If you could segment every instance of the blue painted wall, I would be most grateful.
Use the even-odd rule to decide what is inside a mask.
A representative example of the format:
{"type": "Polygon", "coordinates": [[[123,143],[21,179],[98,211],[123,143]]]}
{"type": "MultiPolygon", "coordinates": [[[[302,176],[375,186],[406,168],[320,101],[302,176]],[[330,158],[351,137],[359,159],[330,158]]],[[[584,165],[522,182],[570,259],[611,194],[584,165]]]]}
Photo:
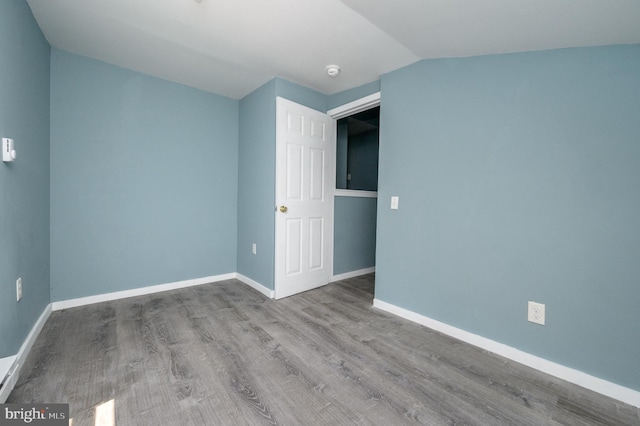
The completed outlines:
{"type": "Polygon", "coordinates": [[[14,139],[18,158],[12,163],[0,163],[0,358],[16,354],[24,340],[49,301],[49,58],[50,48],[36,23],[26,2],[21,0],[5,0],[0,3],[0,137],[10,137],[14,139]],[[18,276],[23,278],[23,299],[17,303],[15,283],[18,276]]]}
{"type": "Polygon", "coordinates": [[[338,196],[335,200],[334,209],[335,213],[334,236],[334,275],[350,272],[375,266],[376,241],[376,210],[377,198],[346,197],[338,196]]]}
{"type": "Polygon", "coordinates": [[[62,51],[53,48],[51,59],[51,300],[61,300],[227,273],[236,272],[238,147],[238,101],[207,93],[62,51]]]}
{"type": "Polygon", "coordinates": [[[381,84],[380,80],[379,80],[358,87],[334,94],[327,97],[327,109],[330,110],[356,100],[370,95],[375,93],[380,92],[381,84]]]}
{"type": "Polygon", "coordinates": [[[550,51],[459,59],[427,60],[383,76],[382,89],[376,298],[399,306],[542,357],[640,391],[640,340],[638,336],[640,289],[640,225],[640,45],[550,51]],[[527,300],[546,304],[547,326],[541,326],[526,322],[527,300]],[[388,207],[391,195],[400,195],[400,209],[392,212],[388,207]]]}
{"type": "Polygon", "coordinates": [[[324,112],[328,110],[327,105],[328,97],[323,94],[309,88],[288,81],[280,78],[275,78],[276,90],[276,96],[278,96],[319,111],[324,112]]]}
{"type": "Polygon", "coordinates": [[[240,101],[240,125],[238,154],[239,158],[238,179],[238,247],[237,260],[238,272],[270,289],[274,289],[275,224],[274,220],[275,194],[275,149],[276,127],[276,82],[275,78],[247,96],[240,101]],[[253,242],[257,245],[257,252],[254,256],[251,251],[253,242]]]}

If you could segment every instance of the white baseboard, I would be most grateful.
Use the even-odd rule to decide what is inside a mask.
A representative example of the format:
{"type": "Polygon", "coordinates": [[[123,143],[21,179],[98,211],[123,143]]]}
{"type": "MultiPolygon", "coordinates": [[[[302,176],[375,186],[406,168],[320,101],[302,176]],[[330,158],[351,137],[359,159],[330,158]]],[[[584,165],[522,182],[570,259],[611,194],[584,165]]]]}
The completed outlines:
{"type": "Polygon", "coordinates": [[[275,294],[274,291],[251,279],[243,275],[238,273],[236,277],[238,280],[251,287],[257,291],[261,293],[267,297],[273,299],[275,294]]]}
{"type": "Polygon", "coordinates": [[[375,272],[375,267],[368,267],[370,268],[359,269],[361,270],[352,271],[336,275],[333,275],[330,282],[334,282],[363,275],[375,272]]]}
{"type": "Polygon", "coordinates": [[[17,357],[17,355],[12,355],[14,356],[3,357],[5,358],[0,358],[0,386],[4,381],[4,380],[8,375],[9,371],[13,368],[14,362],[17,357]]]}
{"type": "Polygon", "coordinates": [[[588,374],[542,358],[478,335],[463,330],[375,298],[373,306],[377,308],[443,333],[478,347],[559,378],[631,405],[640,408],[640,392],[599,378],[588,374]]]}
{"type": "Polygon", "coordinates": [[[20,348],[11,365],[4,383],[0,391],[0,403],[4,403],[13,389],[18,380],[21,367],[22,367],[32,347],[50,315],[52,311],[52,305],[48,304],[43,311],[20,348]]]}
{"type": "Polygon", "coordinates": [[[92,304],[143,295],[151,294],[171,290],[216,282],[236,278],[236,273],[230,273],[228,274],[218,275],[163,284],[144,287],[134,289],[115,292],[79,298],[53,302],[52,309],[54,311],[92,304]]]}

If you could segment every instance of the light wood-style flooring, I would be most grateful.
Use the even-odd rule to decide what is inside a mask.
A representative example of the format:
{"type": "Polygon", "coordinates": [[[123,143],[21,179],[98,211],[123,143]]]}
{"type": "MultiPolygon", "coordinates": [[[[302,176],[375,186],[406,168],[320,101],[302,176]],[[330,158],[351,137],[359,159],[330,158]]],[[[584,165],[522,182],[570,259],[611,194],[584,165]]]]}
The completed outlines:
{"type": "Polygon", "coordinates": [[[20,380],[7,402],[69,403],[74,426],[92,425],[112,414],[117,425],[394,425],[417,424],[440,425],[640,425],[640,410],[568,383],[373,308],[373,274],[347,280],[275,302],[235,280],[53,312],[37,340],[22,371],[20,380]]]}

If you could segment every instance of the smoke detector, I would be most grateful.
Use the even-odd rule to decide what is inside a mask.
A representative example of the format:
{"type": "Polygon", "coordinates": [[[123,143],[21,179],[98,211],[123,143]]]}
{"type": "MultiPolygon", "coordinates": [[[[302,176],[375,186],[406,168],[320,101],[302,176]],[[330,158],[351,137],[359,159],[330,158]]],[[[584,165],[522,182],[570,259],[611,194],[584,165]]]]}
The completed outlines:
{"type": "Polygon", "coordinates": [[[333,78],[334,78],[338,76],[340,72],[340,67],[337,65],[329,65],[327,66],[326,67],[326,71],[328,75],[329,76],[333,78]]]}

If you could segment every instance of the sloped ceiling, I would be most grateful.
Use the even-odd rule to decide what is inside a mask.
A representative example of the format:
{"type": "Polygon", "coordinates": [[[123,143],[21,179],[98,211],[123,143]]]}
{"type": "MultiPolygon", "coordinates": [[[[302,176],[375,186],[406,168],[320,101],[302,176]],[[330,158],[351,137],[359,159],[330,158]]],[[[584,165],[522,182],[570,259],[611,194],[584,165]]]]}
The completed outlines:
{"type": "Polygon", "coordinates": [[[239,99],[276,76],[304,85],[327,95],[377,80],[383,74],[425,58],[439,58],[599,45],[640,43],[640,1],[632,0],[263,0],[27,0],[50,45],[58,48],[232,98],[239,99]],[[342,71],[338,78],[327,77],[325,66],[338,63],[342,71]]]}

